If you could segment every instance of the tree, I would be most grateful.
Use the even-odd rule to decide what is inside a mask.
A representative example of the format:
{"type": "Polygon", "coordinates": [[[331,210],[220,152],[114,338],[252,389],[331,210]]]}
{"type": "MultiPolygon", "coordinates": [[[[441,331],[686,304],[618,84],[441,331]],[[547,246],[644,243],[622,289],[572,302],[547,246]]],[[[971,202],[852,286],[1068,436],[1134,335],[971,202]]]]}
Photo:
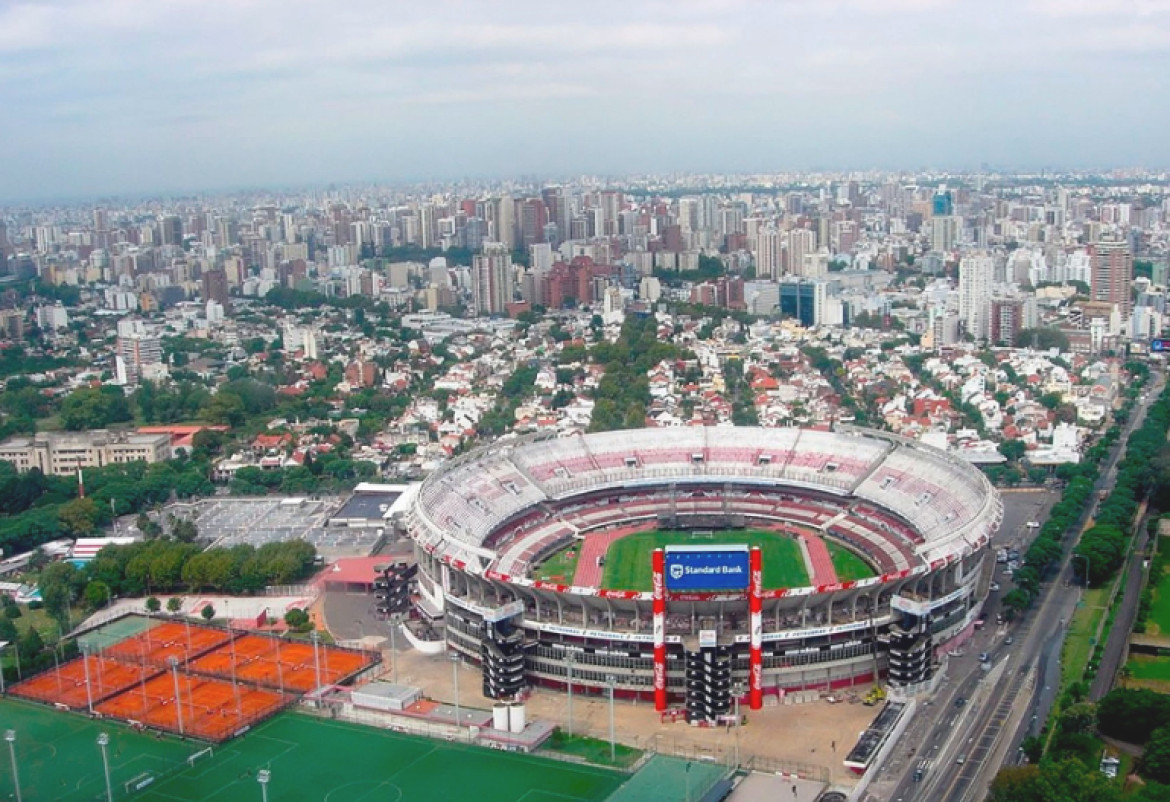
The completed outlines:
{"type": "Polygon", "coordinates": [[[84,591],[84,598],[87,608],[94,610],[98,609],[110,600],[111,594],[109,586],[104,582],[100,580],[94,580],[87,584],[84,591]]]}
{"type": "Polygon", "coordinates": [[[161,602],[156,596],[151,596],[146,599],[145,604],[146,609],[149,613],[154,614],[159,612],[161,608],[161,602]]]}
{"type": "Polygon", "coordinates": [[[132,421],[132,413],[128,402],[121,388],[113,386],[103,386],[99,388],[84,387],[74,391],[61,404],[60,417],[63,427],[68,430],[75,431],[106,428],[113,423],[132,421]]]}
{"type": "Polygon", "coordinates": [[[176,518],[171,526],[171,537],[178,541],[186,543],[193,543],[198,537],[198,529],[196,524],[191,520],[184,518],[176,518]]]}
{"type": "Polygon", "coordinates": [[[1105,735],[1134,743],[1142,743],[1149,739],[1154,730],[1170,725],[1170,697],[1147,689],[1116,688],[1104,696],[1097,705],[1098,729],[1105,735]]]}
{"type": "Polygon", "coordinates": [[[291,630],[296,631],[304,631],[311,627],[311,621],[309,615],[302,609],[292,608],[284,615],[284,621],[291,630]]]}
{"type": "Polygon", "coordinates": [[[207,604],[201,609],[200,614],[203,619],[209,622],[214,618],[216,613],[214,608],[211,604],[207,604]]]}
{"type": "Polygon", "coordinates": [[[168,599],[166,606],[167,612],[173,615],[177,614],[182,610],[183,599],[179,596],[173,596],[168,599]]]}
{"type": "Polygon", "coordinates": [[[1022,613],[1030,606],[1032,599],[1031,595],[1021,588],[1015,588],[1004,595],[1002,602],[1005,609],[1012,615],[1017,615],[1022,613]]]}
{"type": "Polygon", "coordinates": [[[78,593],[80,583],[84,580],[81,574],[70,562],[57,562],[49,565],[40,574],[38,585],[47,612],[65,629],[69,629],[69,608],[78,593]]]}
{"type": "Polygon", "coordinates": [[[1005,441],[999,445],[999,451],[1005,458],[1012,462],[1018,461],[1026,453],[1026,444],[1021,440],[1015,439],[1005,441]]]}
{"type": "Polygon", "coordinates": [[[1153,732],[1147,744],[1139,764],[1139,772],[1142,777],[1164,783],[1170,782],[1170,726],[1163,726],[1153,732]]]}
{"type": "Polygon", "coordinates": [[[95,529],[98,521],[101,516],[101,510],[92,498],[78,498],[61,505],[58,510],[58,517],[65,531],[75,536],[82,536],[91,534],[95,529]]]}

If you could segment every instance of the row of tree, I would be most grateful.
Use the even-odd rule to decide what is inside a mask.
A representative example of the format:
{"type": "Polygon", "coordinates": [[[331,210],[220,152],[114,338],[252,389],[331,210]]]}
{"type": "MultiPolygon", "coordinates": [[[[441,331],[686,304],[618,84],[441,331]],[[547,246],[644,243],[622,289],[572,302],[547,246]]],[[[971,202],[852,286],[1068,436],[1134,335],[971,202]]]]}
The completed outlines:
{"type": "Polygon", "coordinates": [[[305,578],[314,570],[316,551],[313,545],[301,540],[265,544],[257,548],[246,544],[226,548],[218,547],[205,550],[194,544],[171,539],[156,539],[120,546],[107,546],[90,562],[80,569],[67,562],[52,563],[40,572],[38,583],[47,612],[68,629],[70,608],[80,601],[90,609],[100,608],[116,597],[179,592],[243,595],[261,592],[268,586],[294,583],[305,578]]]}

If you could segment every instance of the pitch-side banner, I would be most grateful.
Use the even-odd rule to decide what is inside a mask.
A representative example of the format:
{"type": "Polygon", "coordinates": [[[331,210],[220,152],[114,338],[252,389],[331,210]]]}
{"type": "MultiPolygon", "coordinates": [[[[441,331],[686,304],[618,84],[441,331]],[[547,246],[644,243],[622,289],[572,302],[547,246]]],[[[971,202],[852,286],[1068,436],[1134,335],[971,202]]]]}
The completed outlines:
{"type": "Polygon", "coordinates": [[[666,590],[681,593],[700,591],[744,591],[749,583],[749,552],[746,546],[682,546],[667,548],[665,556],[666,590]]]}

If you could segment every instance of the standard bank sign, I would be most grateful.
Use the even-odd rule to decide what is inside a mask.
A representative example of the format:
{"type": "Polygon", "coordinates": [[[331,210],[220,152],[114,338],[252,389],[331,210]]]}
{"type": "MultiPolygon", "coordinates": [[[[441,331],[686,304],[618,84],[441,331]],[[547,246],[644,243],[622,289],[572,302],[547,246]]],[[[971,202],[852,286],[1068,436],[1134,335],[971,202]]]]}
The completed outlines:
{"type": "Polygon", "coordinates": [[[668,591],[677,592],[745,590],[749,583],[749,559],[747,546],[673,546],[666,549],[665,561],[666,586],[668,591]]]}

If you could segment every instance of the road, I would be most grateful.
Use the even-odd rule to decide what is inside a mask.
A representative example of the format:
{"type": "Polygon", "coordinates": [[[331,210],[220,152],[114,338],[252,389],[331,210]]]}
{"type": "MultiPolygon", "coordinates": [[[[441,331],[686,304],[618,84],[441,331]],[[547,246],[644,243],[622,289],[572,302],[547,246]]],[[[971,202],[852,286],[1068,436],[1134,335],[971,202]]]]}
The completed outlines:
{"type": "MultiPolygon", "coordinates": [[[[1072,549],[1068,548],[1053,581],[1042,583],[1039,604],[1016,625],[1012,644],[1005,643],[1008,636],[1002,628],[991,636],[996,646],[968,646],[968,653],[978,648],[991,653],[990,670],[971,665],[970,655],[948,661],[947,674],[954,679],[943,685],[912,726],[924,735],[903,759],[891,762],[899,775],[888,792],[876,798],[909,802],[913,800],[942,800],[952,802],[981,799],[1004,759],[1015,760],[1021,738],[1040,729],[1054,703],[1060,679],[1059,656],[1064,633],[1083,591],[1069,580],[1072,549]],[[914,771],[926,761],[921,781],[914,781],[914,771]],[[972,700],[961,708],[955,705],[959,697],[972,700]]],[[[1097,510],[1097,491],[1112,488],[1126,438],[1144,419],[1147,409],[1161,391],[1162,380],[1159,375],[1135,410],[1106,463],[1094,490],[1094,501],[1078,522],[1077,531],[1082,531],[1097,510]]],[[[907,731],[906,743],[917,742],[907,731]]],[[[1127,593],[1127,598],[1137,599],[1138,593],[1127,593]]],[[[1119,622],[1114,629],[1126,629],[1119,622]]]]}
{"type": "Polygon", "coordinates": [[[1143,502],[1140,509],[1134,546],[1127,561],[1124,594],[1103,651],[1098,671],[1091,684],[1089,698],[1093,701],[1098,701],[1111,690],[1126,654],[1127,643],[1135,621],[1145,575],[1145,562],[1144,555],[1148,539],[1145,517],[1146,506],[1143,502]]]}

